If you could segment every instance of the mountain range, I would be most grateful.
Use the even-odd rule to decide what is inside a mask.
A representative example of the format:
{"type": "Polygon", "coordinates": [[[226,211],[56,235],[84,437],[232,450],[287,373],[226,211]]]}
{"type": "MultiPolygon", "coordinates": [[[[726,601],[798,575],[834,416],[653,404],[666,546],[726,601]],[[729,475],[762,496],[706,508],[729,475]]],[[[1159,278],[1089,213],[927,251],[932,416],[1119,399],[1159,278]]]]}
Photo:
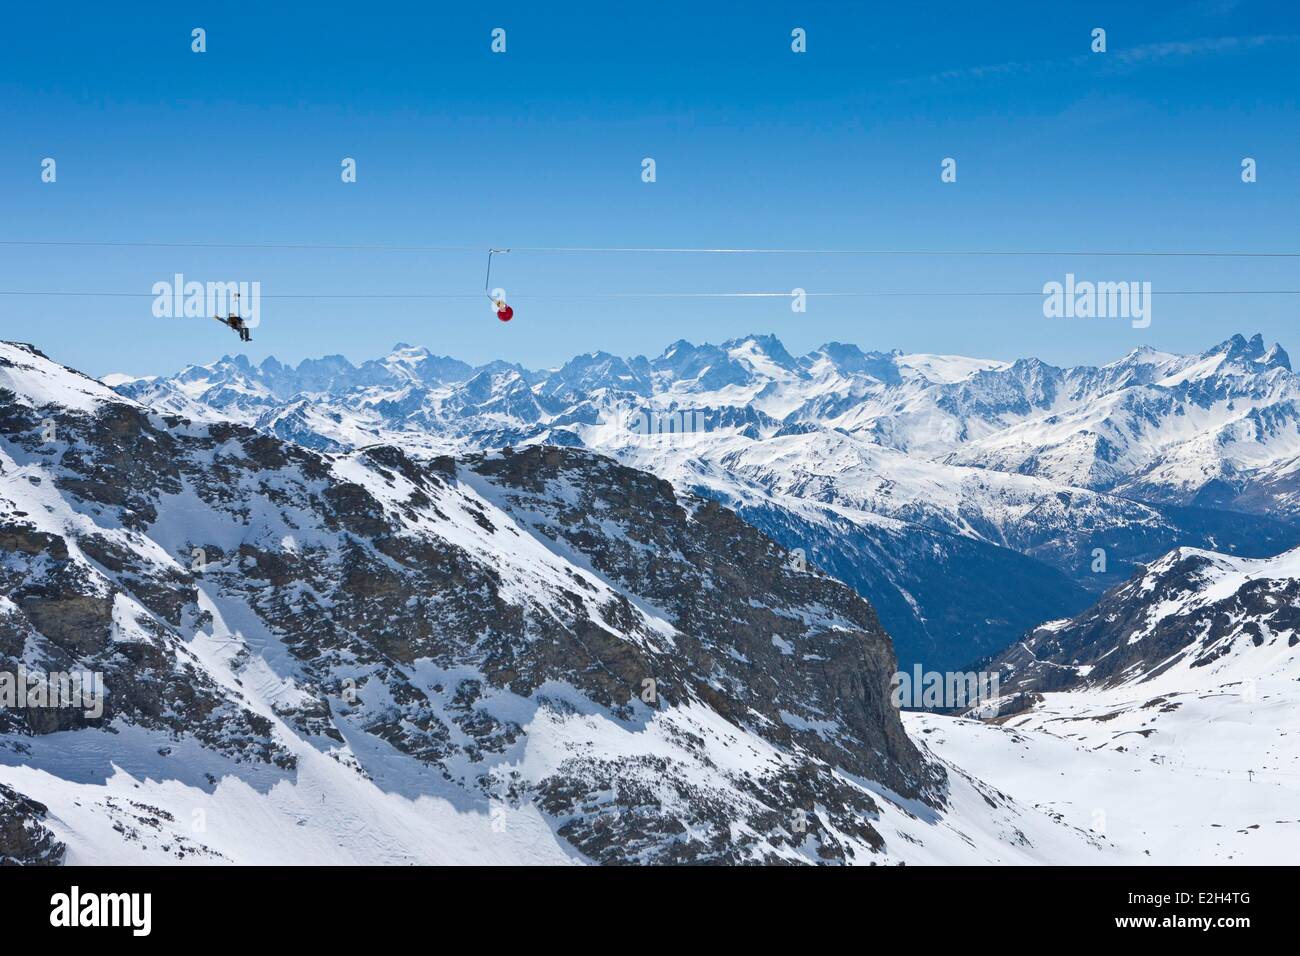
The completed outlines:
{"type": "MultiPolygon", "coordinates": [[[[606,404],[563,445],[527,435],[489,449],[466,439],[493,414],[461,420],[462,436],[413,427],[387,431],[403,441],[299,443],[210,407],[207,387],[185,396],[175,380],[116,384],[156,396],[148,405],[55,363],[31,346],[0,343],[0,675],[100,674],[103,710],[0,704],[0,861],[31,864],[128,862],[851,863],[1286,862],[1300,849],[1294,794],[1300,774],[1296,698],[1300,549],[1258,559],[1177,544],[1063,617],[1035,621],[974,666],[1001,679],[997,694],[960,717],[897,709],[890,698],[899,670],[890,633],[857,584],[826,568],[814,536],[858,538],[916,578],[979,571],[942,563],[944,542],[1053,571],[1046,558],[992,540],[965,501],[1001,504],[1052,487],[1063,512],[1095,507],[1112,535],[1149,526],[1154,548],[1171,512],[1121,496],[886,446],[839,427],[774,425],[745,406],[708,406],[698,432],[648,437],[646,407],[606,404]],[[867,509],[895,495],[861,463],[879,463],[935,515],[912,520],[867,509]],[[802,463],[775,453],[793,436],[823,451],[802,463]],[[627,459],[667,463],[663,475],[627,464],[627,459]],[[951,510],[970,527],[934,527],[951,510]],[[905,548],[939,548],[931,566],[905,548]],[[933,481],[961,470],[970,487],[933,481]],[[763,525],[812,546],[802,553],[763,525]]],[[[246,363],[230,362],[245,377],[230,392],[269,403],[254,419],[288,401],[339,424],[379,413],[329,393],[262,396],[246,363]]],[[[982,581],[961,577],[921,592],[941,608],[943,586],[987,602],[982,581]]],[[[1281,350],[1222,361],[1274,378],[1281,350]]],[[[971,363],[894,355],[893,368],[948,369],[971,363]]],[[[441,388],[461,395],[481,372],[441,388]]],[[[535,401],[549,377],[527,373],[535,401]]]]}
{"type": "Polygon", "coordinates": [[[875,606],[904,663],[947,668],[996,651],[1041,621],[1075,613],[1141,565],[1180,545],[1261,558],[1300,544],[1300,381],[1282,347],[1236,335],[1198,355],[1174,355],[1140,347],[1107,366],[1058,368],[1032,358],[1009,361],[875,351],[835,342],[796,358],[772,335],[752,335],[715,346],[676,342],[655,359],[590,352],[553,369],[531,370],[499,361],[476,367],[408,344],[358,366],[337,355],[288,366],[272,358],[255,366],[240,355],[154,379],[109,378],[120,393],[158,410],[202,421],[233,421],[320,451],[342,451],[391,442],[418,458],[541,444],[588,448],[669,480],[681,491],[716,498],[783,545],[854,587],[875,606]]]}

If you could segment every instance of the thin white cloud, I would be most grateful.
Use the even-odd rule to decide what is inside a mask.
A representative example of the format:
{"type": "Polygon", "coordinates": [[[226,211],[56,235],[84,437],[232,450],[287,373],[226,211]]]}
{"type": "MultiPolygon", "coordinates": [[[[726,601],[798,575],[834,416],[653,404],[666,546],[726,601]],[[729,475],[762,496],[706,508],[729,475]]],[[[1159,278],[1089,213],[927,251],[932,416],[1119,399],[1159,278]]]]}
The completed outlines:
{"type": "Polygon", "coordinates": [[[1245,37],[1231,36],[1205,38],[1187,41],[1157,42],[1128,47],[1111,47],[1106,54],[1085,53],[1065,59],[1029,61],[1015,61],[942,71],[925,77],[899,81],[903,84],[945,82],[955,80],[1031,74],[1042,70],[1059,68],[1065,64],[1080,65],[1101,59],[1101,65],[1110,73],[1196,57],[1245,51],[1273,45],[1297,42],[1299,35],[1259,35],[1245,37]]]}

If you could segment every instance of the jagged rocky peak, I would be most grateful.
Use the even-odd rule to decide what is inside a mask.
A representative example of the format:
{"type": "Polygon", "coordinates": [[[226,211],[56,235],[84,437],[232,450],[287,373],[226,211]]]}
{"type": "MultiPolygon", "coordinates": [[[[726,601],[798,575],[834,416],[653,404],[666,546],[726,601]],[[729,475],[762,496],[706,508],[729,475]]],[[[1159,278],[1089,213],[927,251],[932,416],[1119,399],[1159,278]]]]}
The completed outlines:
{"type": "Polygon", "coordinates": [[[804,357],[801,361],[805,368],[810,368],[820,359],[827,361],[839,372],[846,375],[863,374],[885,384],[900,384],[901,375],[895,360],[902,354],[896,351],[890,353],[864,352],[858,345],[835,342],[828,342],[804,357]]]}
{"type": "Polygon", "coordinates": [[[727,341],[720,347],[730,354],[740,357],[750,356],[768,361],[780,368],[791,371],[797,370],[798,364],[775,334],[753,334],[727,341]]]}
{"type": "Polygon", "coordinates": [[[1206,352],[1205,356],[1223,355],[1226,361],[1233,361],[1252,364],[1265,368],[1276,368],[1291,369],[1289,356],[1279,343],[1267,346],[1261,333],[1255,333],[1249,340],[1239,333],[1232,336],[1206,352]]]}
{"type": "Polygon", "coordinates": [[[541,384],[540,391],[545,396],[581,402],[589,393],[602,389],[648,396],[652,390],[649,364],[643,357],[627,360],[607,352],[597,351],[574,357],[559,368],[547,374],[541,384]]]}
{"type": "Polygon", "coordinates": [[[427,347],[398,342],[384,359],[365,362],[358,368],[360,383],[399,383],[406,379],[426,385],[432,385],[464,381],[474,374],[474,366],[448,356],[437,355],[427,347]]]}

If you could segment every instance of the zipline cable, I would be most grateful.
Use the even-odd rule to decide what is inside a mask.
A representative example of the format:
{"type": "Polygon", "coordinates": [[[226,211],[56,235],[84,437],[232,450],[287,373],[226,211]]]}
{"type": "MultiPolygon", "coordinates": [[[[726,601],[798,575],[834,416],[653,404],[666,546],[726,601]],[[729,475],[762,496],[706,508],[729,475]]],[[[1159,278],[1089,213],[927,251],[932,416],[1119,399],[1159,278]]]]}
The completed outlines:
{"type": "MultiPolygon", "coordinates": [[[[870,249],[733,247],[546,246],[511,246],[514,252],[561,253],[693,254],[759,254],[932,257],[1098,257],[1219,258],[1300,258],[1300,251],[1058,250],[902,249],[870,249]]],[[[0,246],[165,248],[407,252],[484,252],[484,246],[458,244],[436,245],[279,243],[83,240],[0,240],[0,246]]]]}
{"type": "MultiPolygon", "coordinates": [[[[513,299],[550,300],[592,300],[618,298],[793,298],[798,294],[808,297],[874,298],[887,297],[1043,297],[1043,291],[861,291],[831,292],[751,291],[747,292],[639,292],[527,294],[513,295],[513,299]]],[[[480,299],[481,293],[275,293],[260,295],[267,299],[409,299],[480,299]]],[[[0,296],[101,297],[110,298],[158,298],[154,293],[45,290],[0,290],[0,296]]],[[[1151,296],[1207,296],[1300,295],[1300,289],[1254,290],[1174,290],[1164,291],[1152,289],[1151,296]]]]}

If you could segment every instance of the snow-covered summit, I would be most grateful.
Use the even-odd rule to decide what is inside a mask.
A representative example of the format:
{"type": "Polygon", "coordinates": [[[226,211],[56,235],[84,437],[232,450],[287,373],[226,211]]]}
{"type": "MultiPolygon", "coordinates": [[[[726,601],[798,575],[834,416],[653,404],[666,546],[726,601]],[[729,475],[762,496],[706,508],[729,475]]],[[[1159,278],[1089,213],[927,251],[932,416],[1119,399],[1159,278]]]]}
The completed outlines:
{"type": "Polygon", "coordinates": [[[0,394],[9,393],[19,402],[32,409],[68,407],[82,411],[94,411],[106,402],[124,402],[123,398],[106,384],[56,363],[32,345],[0,341],[0,394]]]}

